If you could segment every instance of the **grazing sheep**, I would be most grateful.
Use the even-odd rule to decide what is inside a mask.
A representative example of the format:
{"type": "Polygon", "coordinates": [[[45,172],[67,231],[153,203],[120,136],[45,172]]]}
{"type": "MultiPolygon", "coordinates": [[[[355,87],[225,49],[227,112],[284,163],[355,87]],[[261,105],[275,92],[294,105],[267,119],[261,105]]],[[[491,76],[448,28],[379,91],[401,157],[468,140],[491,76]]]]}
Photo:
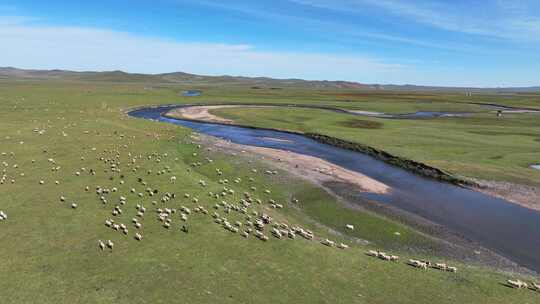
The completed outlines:
{"type": "Polygon", "coordinates": [[[437,263],[433,266],[432,266],[433,268],[441,270],[446,271],[448,267],[445,263],[437,263]]]}
{"type": "Polygon", "coordinates": [[[424,269],[424,270],[428,268],[428,264],[424,262],[418,260],[410,259],[408,262],[409,265],[417,268],[424,269]]]}
{"type": "Polygon", "coordinates": [[[522,281],[518,280],[507,280],[508,285],[509,285],[514,288],[528,288],[528,284],[522,281]]]}
{"type": "Polygon", "coordinates": [[[279,239],[283,238],[282,237],[282,235],[281,231],[277,230],[279,229],[273,228],[272,231],[271,230],[273,236],[279,239]]]}
{"type": "Polygon", "coordinates": [[[321,241],[321,244],[331,247],[334,247],[335,244],[336,243],[328,239],[323,239],[325,240],[321,241]]]}
{"type": "Polygon", "coordinates": [[[348,245],[341,243],[337,246],[337,248],[342,249],[348,249],[349,247],[348,245]]]}
{"type": "Polygon", "coordinates": [[[108,240],[106,244],[108,248],[112,249],[111,250],[112,252],[114,245],[114,243],[110,240],[108,240]]]}
{"type": "Polygon", "coordinates": [[[269,239],[266,235],[262,234],[258,235],[257,234],[257,238],[261,239],[260,240],[265,242],[269,240],[269,239]]]}
{"type": "Polygon", "coordinates": [[[354,226],[350,224],[348,224],[347,223],[346,228],[350,230],[354,230],[354,226]]]}
{"type": "Polygon", "coordinates": [[[398,256],[392,255],[388,255],[384,252],[382,252],[378,250],[376,251],[370,250],[367,254],[374,257],[377,257],[385,261],[396,261],[400,258],[398,256]]]}
{"type": "Polygon", "coordinates": [[[391,261],[392,259],[393,258],[389,255],[388,255],[384,252],[379,252],[379,258],[386,261],[391,261]]]}
{"type": "Polygon", "coordinates": [[[72,203],[71,206],[74,210],[75,209],[79,206],[75,203],[72,203]]]}
{"type": "Polygon", "coordinates": [[[134,238],[139,241],[141,241],[143,237],[140,233],[135,233],[134,238]]]}
{"type": "Polygon", "coordinates": [[[366,255],[374,257],[378,257],[379,256],[379,252],[374,250],[368,250],[370,251],[366,252],[366,255]]]}
{"type": "Polygon", "coordinates": [[[429,267],[432,267],[433,264],[428,260],[418,260],[421,262],[426,264],[428,268],[429,267]]]}
{"type": "Polygon", "coordinates": [[[450,272],[456,273],[457,272],[457,268],[452,266],[448,266],[446,270],[450,272]]]}
{"type": "Polygon", "coordinates": [[[99,248],[103,251],[105,248],[105,243],[103,241],[99,240],[98,239],[98,244],[99,248]]]}

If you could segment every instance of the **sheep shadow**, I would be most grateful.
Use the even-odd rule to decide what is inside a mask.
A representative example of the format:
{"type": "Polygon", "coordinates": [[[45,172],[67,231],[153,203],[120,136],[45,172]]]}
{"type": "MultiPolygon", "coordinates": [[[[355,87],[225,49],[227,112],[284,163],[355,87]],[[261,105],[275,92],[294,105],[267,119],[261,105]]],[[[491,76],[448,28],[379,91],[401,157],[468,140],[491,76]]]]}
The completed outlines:
{"type": "Polygon", "coordinates": [[[502,283],[504,282],[499,282],[498,284],[505,287],[512,289],[516,289],[515,287],[506,282],[502,283]]]}

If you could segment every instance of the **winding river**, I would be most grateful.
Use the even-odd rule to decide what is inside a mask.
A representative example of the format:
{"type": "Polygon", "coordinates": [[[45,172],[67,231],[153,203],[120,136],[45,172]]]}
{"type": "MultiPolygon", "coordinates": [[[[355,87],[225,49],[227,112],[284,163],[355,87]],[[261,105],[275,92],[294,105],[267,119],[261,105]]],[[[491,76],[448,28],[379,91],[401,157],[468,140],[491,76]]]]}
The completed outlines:
{"type": "Polygon", "coordinates": [[[525,208],[518,205],[471,190],[419,176],[366,155],[324,144],[300,135],[277,131],[245,128],[227,125],[189,121],[164,117],[162,114],[180,106],[176,105],[144,108],[131,111],[129,116],[175,124],[190,128],[200,133],[222,138],[239,144],[272,148],[286,150],[319,158],[353,171],[362,173],[391,187],[392,191],[385,195],[365,193],[365,198],[386,203],[444,226],[454,232],[498,253],[523,266],[540,273],[540,212],[525,208]]]}

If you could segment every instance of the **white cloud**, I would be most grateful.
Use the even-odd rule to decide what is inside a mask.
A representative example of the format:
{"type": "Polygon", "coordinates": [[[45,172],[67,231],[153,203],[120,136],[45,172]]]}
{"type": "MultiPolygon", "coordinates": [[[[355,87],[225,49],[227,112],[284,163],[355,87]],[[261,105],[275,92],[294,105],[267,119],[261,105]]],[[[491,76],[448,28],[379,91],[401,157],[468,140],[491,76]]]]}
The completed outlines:
{"type": "MultiPolygon", "coordinates": [[[[31,21],[35,20],[34,18],[23,16],[0,16],[0,26],[13,25],[18,25],[30,22],[31,21]]],[[[0,9],[1,11],[1,6],[0,9]]]]}
{"type": "Polygon", "coordinates": [[[424,1],[418,0],[414,1],[394,0],[288,0],[295,3],[308,6],[350,13],[361,13],[374,8],[379,9],[391,15],[407,19],[411,22],[418,23],[449,31],[493,37],[507,40],[536,42],[540,42],[540,30],[537,25],[540,21],[540,5],[537,1],[519,0],[506,1],[502,0],[492,1],[471,1],[466,3],[457,1],[424,1]]]}
{"type": "MultiPolygon", "coordinates": [[[[283,11],[277,11],[270,9],[265,9],[258,6],[260,2],[237,3],[233,1],[226,2],[214,0],[181,0],[191,2],[191,3],[217,9],[231,11],[243,14],[251,17],[255,16],[263,19],[269,20],[274,23],[279,22],[279,23],[310,30],[317,35],[343,43],[347,43],[362,38],[371,40],[375,40],[404,43],[411,45],[442,49],[462,51],[473,51],[478,49],[474,46],[459,44],[446,41],[439,41],[435,42],[431,41],[399,35],[395,33],[386,33],[379,30],[362,27],[352,24],[348,24],[337,19],[330,19],[303,15],[293,10],[283,11]]],[[[311,6],[324,9],[343,10],[348,12],[355,11],[351,7],[328,1],[306,0],[288,0],[294,3],[311,6]]]]}
{"type": "Polygon", "coordinates": [[[262,51],[248,45],[182,42],[150,37],[143,37],[121,32],[91,28],[39,26],[33,26],[22,24],[0,24],[0,40],[2,44],[0,51],[0,66],[14,66],[24,68],[90,70],[123,70],[131,72],[154,73],[181,71],[208,75],[229,74],[251,76],[264,76],[285,78],[294,77],[336,80],[350,79],[375,82],[404,68],[398,64],[388,63],[378,59],[360,55],[338,55],[328,54],[262,51]]]}

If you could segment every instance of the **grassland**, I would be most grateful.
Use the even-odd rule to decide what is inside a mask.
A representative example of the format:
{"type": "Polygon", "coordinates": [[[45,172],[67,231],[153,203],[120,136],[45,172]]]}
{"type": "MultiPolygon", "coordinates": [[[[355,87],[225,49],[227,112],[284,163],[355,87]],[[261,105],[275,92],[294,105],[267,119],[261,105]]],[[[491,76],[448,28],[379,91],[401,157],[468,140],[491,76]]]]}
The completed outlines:
{"type": "MultiPolygon", "coordinates": [[[[0,86],[0,149],[3,173],[16,182],[0,184],[0,209],[9,214],[9,220],[0,222],[0,286],[2,301],[8,303],[350,303],[513,303],[537,303],[540,294],[529,290],[513,290],[500,284],[512,275],[451,261],[460,268],[457,274],[417,270],[400,263],[388,263],[363,255],[369,246],[354,245],[353,236],[367,239],[384,248],[431,245],[429,239],[401,225],[367,213],[354,213],[341,207],[330,195],[282,172],[274,177],[252,173],[252,167],[265,168],[261,163],[248,164],[244,159],[200,149],[192,144],[189,130],[165,124],[127,118],[122,110],[129,107],[149,104],[233,101],[288,102],[316,99],[321,103],[362,108],[347,101],[333,101],[336,92],[303,91],[299,89],[267,91],[254,93],[249,89],[214,87],[203,88],[206,95],[197,99],[181,98],[177,93],[185,88],[132,83],[1,81],[0,86]],[[187,206],[192,208],[196,205],[182,195],[188,193],[211,211],[216,201],[208,196],[208,191],[220,191],[219,179],[241,177],[242,183],[231,185],[237,193],[228,200],[240,200],[240,194],[254,186],[258,189],[253,195],[266,199],[271,197],[287,205],[283,210],[264,209],[276,219],[313,229],[315,234],[353,245],[349,250],[339,250],[301,239],[262,242],[254,238],[244,239],[223,229],[202,215],[191,215],[189,221],[190,233],[180,232],[178,217],[173,222],[173,229],[167,230],[155,219],[155,208],[187,206]],[[128,224],[136,212],[134,204],[143,203],[148,209],[143,228],[144,239],[140,243],[132,239],[134,228],[127,237],[102,225],[121,194],[128,198],[123,215],[117,220],[128,224]],[[176,193],[179,197],[171,202],[154,206],[150,197],[139,198],[128,190],[134,188],[143,193],[145,187],[137,181],[140,176],[154,189],[176,193]],[[118,192],[110,195],[108,204],[102,204],[93,191],[96,186],[119,188],[118,192]],[[124,178],[110,171],[110,166],[100,161],[98,157],[115,158],[117,150],[124,178]],[[115,241],[114,252],[98,250],[97,239],[115,241]],[[138,171],[133,173],[127,165],[132,157],[141,154],[138,171]],[[352,232],[346,232],[342,225],[349,222],[361,228],[352,232]],[[290,197],[297,197],[300,201],[299,207],[291,208],[290,197]],[[48,158],[53,158],[60,171],[52,171],[48,158]],[[342,236],[331,233],[325,226],[341,230],[342,236]],[[154,174],[167,166],[172,171],[162,175],[154,174]],[[174,185],[170,181],[171,173],[179,178],[174,185]],[[91,168],[98,172],[94,177],[86,172],[91,168]],[[402,239],[393,235],[394,231],[402,231],[402,239]],[[199,185],[201,178],[207,182],[207,188],[199,185]],[[201,161],[205,165],[192,167],[192,163],[201,161]],[[217,176],[215,168],[223,170],[223,176],[217,176]],[[214,159],[212,163],[204,162],[205,156],[214,159]],[[263,189],[271,190],[271,196],[264,194],[263,189]],[[41,136],[33,130],[45,130],[41,136]],[[62,195],[67,198],[66,203],[59,200],[62,195]],[[69,208],[76,201],[78,209],[69,208]],[[321,222],[326,226],[316,225],[313,220],[321,222]],[[154,162],[159,154],[162,162],[154,162]],[[154,154],[150,161],[145,157],[154,154]]],[[[282,117],[280,126],[293,129],[308,126],[311,122],[333,132],[348,130],[347,126],[332,127],[323,122],[347,121],[352,118],[300,110],[282,117]],[[302,126],[292,121],[295,115],[305,120],[302,126]]],[[[250,110],[226,114],[255,125],[245,116],[250,110]]],[[[270,124],[276,112],[256,112],[270,124]]],[[[385,120],[382,128],[364,128],[360,130],[379,131],[389,127],[385,120]]],[[[230,221],[243,219],[241,215],[230,214],[230,221]]],[[[356,128],[343,134],[359,136],[356,128]]],[[[404,250],[397,253],[405,257],[411,254],[404,250]]],[[[373,104],[369,110],[380,110],[373,104]]]]}

